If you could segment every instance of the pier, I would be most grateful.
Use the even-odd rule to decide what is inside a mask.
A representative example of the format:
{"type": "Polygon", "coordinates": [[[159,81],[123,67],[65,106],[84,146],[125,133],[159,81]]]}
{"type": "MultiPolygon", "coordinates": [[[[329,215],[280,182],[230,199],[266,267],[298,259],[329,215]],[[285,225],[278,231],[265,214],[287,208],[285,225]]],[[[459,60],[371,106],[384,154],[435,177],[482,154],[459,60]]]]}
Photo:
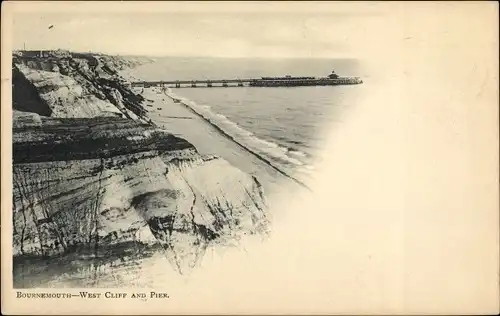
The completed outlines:
{"type": "Polygon", "coordinates": [[[159,87],[182,88],[186,88],[209,87],[239,87],[250,86],[250,82],[254,79],[223,79],[219,80],[186,80],[164,81],[139,81],[131,83],[132,87],[159,87]]]}
{"type": "Polygon", "coordinates": [[[339,78],[333,79],[325,78],[303,79],[276,80],[268,79],[231,79],[209,80],[186,80],[164,81],[141,81],[131,82],[131,87],[158,87],[181,88],[193,88],[204,87],[208,88],[215,87],[281,87],[304,86],[316,86],[339,85],[345,85],[358,84],[362,83],[362,79],[349,77],[347,78],[339,78]]]}
{"type": "Polygon", "coordinates": [[[212,80],[208,79],[198,80],[185,80],[163,81],[138,81],[130,83],[132,87],[155,87],[183,88],[212,87],[285,87],[308,86],[327,86],[360,84],[364,82],[358,77],[339,77],[334,71],[327,77],[318,78],[314,77],[293,77],[289,76],[281,77],[268,77],[256,78],[234,79],[224,79],[212,80]]]}

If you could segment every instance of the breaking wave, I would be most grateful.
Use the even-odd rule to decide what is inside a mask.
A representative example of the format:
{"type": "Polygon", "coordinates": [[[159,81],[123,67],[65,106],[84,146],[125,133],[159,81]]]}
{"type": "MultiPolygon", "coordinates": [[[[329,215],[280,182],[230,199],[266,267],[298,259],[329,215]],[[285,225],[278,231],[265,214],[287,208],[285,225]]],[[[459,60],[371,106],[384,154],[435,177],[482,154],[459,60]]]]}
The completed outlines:
{"type": "Polygon", "coordinates": [[[234,141],[282,173],[305,186],[304,182],[308,182],[313,172],[314,168],[299,159],[306,157],[305,153],[294,149],[281,146],[273,142],[262,139],[258,137],[250,131],[244,129],[237,124],[221,114],[213,112],[211,106],[199,104],[187,98],[177,95],[167,88],[165,94],[183,104],[193,111],[234,141]]]}

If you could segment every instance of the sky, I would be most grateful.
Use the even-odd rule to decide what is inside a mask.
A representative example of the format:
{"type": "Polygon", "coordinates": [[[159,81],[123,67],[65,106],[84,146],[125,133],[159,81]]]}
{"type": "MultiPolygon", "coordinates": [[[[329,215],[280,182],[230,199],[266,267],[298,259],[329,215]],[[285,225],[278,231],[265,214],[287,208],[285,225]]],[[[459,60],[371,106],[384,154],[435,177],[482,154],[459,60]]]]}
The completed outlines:
{"type": "Polygon", "coordinates": [[[341,3],[328,5],[312,2],[311,4],[293,3],[282,5],[275,3],[270,7],[263,3],[250,6],[232,3],[227,5],[223,3],[213,4],[213,7],[187,5],[177,10],[154,3],[143,6],[139,13],[124,9],[118,10],[116,5],[105,10],[92,10],[81,12],[56,8],[41,10],[33,9],[13,14],[13,47],[20,50],[25,44],[27,49],[67,49],[77,51],[95,51],[114,54],[165,56],[249,57],[351,57],[355,50],[355,38],[363,38],[367,19],[375,20],[383,18],[383,13],[367,4],[357,7],[341,3]]]}
{"type": "Polygon", "coordinates": [[[456,2],[313,2],[139,2],[102,2],[97,3],[77,2],[46,3],[42,2],[16,3],[12,15],[12,47],[16,49],[53,49],[61,48],[76,51],[88,51],[127,55],[171,56],[313,58],[356,58],[370,56],[384,57],[390,59],[408,47],[408,40],[413,40],[413,45],[426,41],[426,47],[456,45],[465,32],[483,29],[482,20],[470,17],[482,17],[489,8],[488,3],[456,2]],[[475,25],[465,21],[473,20],[475,25]]]}

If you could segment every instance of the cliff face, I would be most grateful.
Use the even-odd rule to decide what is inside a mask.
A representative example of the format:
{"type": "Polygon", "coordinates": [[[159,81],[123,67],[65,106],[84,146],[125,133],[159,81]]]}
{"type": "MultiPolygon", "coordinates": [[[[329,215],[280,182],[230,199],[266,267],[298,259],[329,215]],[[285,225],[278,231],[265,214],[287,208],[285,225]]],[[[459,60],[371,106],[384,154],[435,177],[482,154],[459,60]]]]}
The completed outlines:
{"type": "Polygon", "coordinates": [[[115,59],[108,57],[74,53],[60,56],[39,57],[14,56],[13,76],[19,83],[16,88],[20,95],[34,90],[38,92],[41,103],[40,108],[47,109],[43,112],[29,109],[23,101],[14,102],[14,109],[24,111],[33,112],[54,117],[81,117],[114,116],[123,117],[138,120],[144,120],[147,112],[141,105],[143,98],[127,88],[124,79],[119,76],[116,67],[117,65],[123,68],[134,64],[127,62],[120,58],[115,59]],[[22,78],[26,79],[23,85],[22,78]]]}
{"type": "Polygon", "coordinates": [[[237,243],[241,236],[268,232],[264,193],[257,179],[240,171],[218,157],[202,157],[190,143],[150,124],[141,103],[141,98],[133,94],[119,77],[101,66],[91,66],[89,60],[103,56],[79,56],[42,60],[14,60],[14,106],[24,110],[13,112],[13,225],[14,274],[23,274],[18,280],[18,286],[26,286],[26,278],[24,266],[27,258],[42,260],[67,257],[104,260],[115,250],[140,245],[142,256],[152,249],[161,249],[177,272],[186,273],[198,265],[209,245],[237,243]],[[18,90],[30,88],[30,95],[18,90]]]}
{"type": "Polygon", "coordinates": [[[148,63],[154,62],[154,59],[150,58],[142,57],[136,57],[130,56],[124,57],[116,56],[98,55],[99,60],[106,65],[108,69],[115,70],[123,70],[133,68],[148,63]]]}

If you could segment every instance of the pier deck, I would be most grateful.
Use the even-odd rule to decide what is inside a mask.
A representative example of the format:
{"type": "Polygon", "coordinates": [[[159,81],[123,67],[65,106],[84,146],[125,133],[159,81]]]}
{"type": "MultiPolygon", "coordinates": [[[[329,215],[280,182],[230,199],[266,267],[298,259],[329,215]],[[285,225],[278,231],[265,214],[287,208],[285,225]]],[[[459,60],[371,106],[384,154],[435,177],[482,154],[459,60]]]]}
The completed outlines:
{"type": "Polygon", "coordinates": [[[335,79],[325,78],[303,79],[265,79],[261,78],[257,79],[230,79],[208,80],[186,80],[164,81],[138,81],[130,83],[132,87],[150,87],[155,86],[177,88],[216,87],[280,87],[303,86],[315,86],[338,85],[349,85],[362,83],[362,80],[356,77],[340,77],[335,79]]]}

